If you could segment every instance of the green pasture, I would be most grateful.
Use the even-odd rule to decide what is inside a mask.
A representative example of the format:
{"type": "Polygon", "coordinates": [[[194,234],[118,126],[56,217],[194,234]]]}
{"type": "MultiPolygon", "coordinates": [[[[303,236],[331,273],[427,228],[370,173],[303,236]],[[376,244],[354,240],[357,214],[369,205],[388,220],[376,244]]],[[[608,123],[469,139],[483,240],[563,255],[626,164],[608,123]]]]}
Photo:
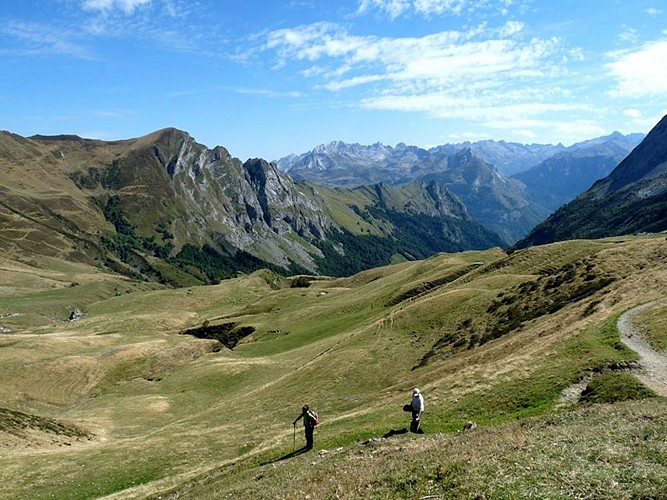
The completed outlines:
{"type": "MultiPolygon", "coordinates": [[[[632,306],[659,298],[666,281],[665,262],[644,263],[626,259],[628,255],[659,254],[665,239],[641,239],[625,241],[575,241],[506,254],[498,250],[438,255],[424,261],[400,263],[346,278],[313,280],[308,288],[296,288],[264,271],[207,286],[172,289],[62,265],[61,287],[43,289],[39,284],[53,282],[52,271],[31,269],[27,287],[20,284],[25,268],[14,269],[3,296],[0,325],[10,324],[16,331],[0,335],[1,407],[59,421],[86,431],[83,437],[66,438],[38,426],[0,430],[0,498],[94,498],[121,492],[127,497],[144,497],[172,490],[210,499],[221,493],[253,496],[261,483],[264,497],[298,495],[297,489],[290,490],[283,472],[303,477],[297,466],[314,460],[349,471],[351,482],[341,479],[345,498],[358,494],[399,496],[445,494],[466,476],[462,464],[435,451],[436,442],[459,450],[468,437],[456,438],[467,422],[474,422],[484,439],[497,444],[522,427],[535,453],[546,453],[533,439],[546,431],[542,419],[599,405],[601,400],[559,403],[563,390],[580,381],[630,365],[637,357],[620,343],[615,325],[619,315],[632,306]],[[489,307],[500,295],[571,263],[586,260],[613,270],[617,279],[608,287],[549,314],[526,321],[504,336],[480,345],[467,343],[465,325],[493,323],[489,307]],[[318,410],[322,423],[316,434],[316,450],[309,455],[280,460],[295,449],[292,422],[305,402],[318,410]],[[212,341],[181,334],[206,323],[252,326],[255,330],[231,351],[212,341]],[[401,411],[415,385],[421,388],[428,402],[423,427],[433,441],[399,433],[409,425],[409,415],[401,411]],[[365,457],[371,445],[359,445],[392,431],[400,434],[377,445],[383,468],[352,470],[357,451],[365,457]],[[443,465],[419,474],[393,444],[409,449],[422,446],[443,465]],[[75,306],[84,311],[84,318],[67,323],[62,316],[75,306]],[[461,340],[442,347],[446,338],[461,340]],[[400,478],[410,472],[413,483],[400,478]]],[[[621,390],[641,399],[662,400],[633,386],[634,382],[611,375],[590,389],[608,402],[621,390]]],[[[516,469],[506,487],[483,488],[479,478],[476,489],[511,496],[533,479],[516,469]]],[[[312,492],[337,492],[321,472],[304,479],[312,492]]],[[[497,462],[483,462],[478,442],[475,478],[496,470],[497,462]]],[[[640,323],[657,330],[649,317],[640,323]]],[[[300,427],[295,444],[304,443],[300,427]]]]}

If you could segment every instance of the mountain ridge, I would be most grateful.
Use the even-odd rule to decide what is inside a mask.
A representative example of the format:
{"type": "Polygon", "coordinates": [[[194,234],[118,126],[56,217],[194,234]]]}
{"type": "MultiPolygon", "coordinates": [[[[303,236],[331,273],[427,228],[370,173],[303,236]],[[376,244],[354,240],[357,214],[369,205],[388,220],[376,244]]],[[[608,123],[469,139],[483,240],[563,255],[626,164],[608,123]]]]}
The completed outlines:
{"type": "MultiPolygon", "coordinates": [[[[393,200],[390,208],[375,207],[372,214],[364,212],[380,201],[362,190],[357,192],[312,188],[296,183],[273,164],[257,158],[241,162],[221,146],[210,149],[200,144],[186,132],[167,127],[142,137],[118,141],[102,141],[67,135],[25,138],[7,133],[0,138],[0,166],[6,179],[0,196],[4,209],[0,215],[4,233],[0,247],[11,253],[34,252],[26,238],[48,243],[42,250],[50,254],[68,252],[80,259],[108,266],[118,271],[173,283],[217,279],[223,269],[248,271],[264,266],[282,268],[284,272],[316,272],[336,255],[347,255],[353,270],[389,262],[391,258],[424,258],[426,251],[463,250],[457,241],[475,241],[476,248],[503,244],[496,236],[477,227],[453,193],[419,184],[409,188],[419,203],[411,206],[398,200],[407,199],[399,187],[389,187],[384,196],[393,200]],[[409,242],[407,224],[419,231],[432,232],[433,243],[421,239],[421,251],[409,242]],[[382,255],[357,249],[355,258],[350,254],[354,245],[384,247],[382,255]],[[475,236],[470,240],[465,239],[468,231],[475,236]]],[[[326,265],[328,272],[341,273],[345,270],[326,265]]]]}
{"type": "Polygon", "coordinates": [[[436,180],[447,185],[462,199],[472,217],[488,229],[501,235],[506,244],[511,245],[527,235],[530,230],[561,205],[570,201],[597,180],[611,171],[636,145],[643,134],[624,135],[615,132],[607,136],[580,142],[568,147],[547,145],[524,145],[490,140],[439,146],[427,150],[399,143],[395,148],[378,143],[368,146],[334,141],[316,147],[309,152],[280,159],[275,164],[294,178],[331,186],[354,187],[379,181],[400,185],[416,180],[436,180]],[[508,177],[507,172],[528,169],[508,177]]]}
{"type": "Polygon", "coordinates": [[[667,116],[664,116],[655,126],[641,143],[606,177],[597,181],[591,188],[561,208],[532,230],[528,236],[517,243],[516,247],[520,248],[563,240],[582,238],[596,238],[641,232],[659,232],[667,229],[667,203],[664,199],[667,188],[667,116]]]}
{"type": "Polygon", "coordinates": [[[393,146],[377,142],[371,145],[364,145],[336,140],[316,146],[308,152],[291,154],[271,161],[277,164],[282,171],[300,170],[309,167],[306,159],[309,155],[337,153],[341,154],[351,149],[361,156],[364,149],[373,152],[381,152],[387,155],[397,151],[409,150],[423,154],[452,154],[462,149],[468,148],[493,165],[505,176],[511,176],[529,169],[537,165],[547,159],[560,153],[572,152],[602,143],[614,142],[619,143],[627,143],[630,148],[635,146],[647,135],[640,133],[622,134],[615,130],[611,134],[575,143],[570,146],[534,143],[529,144],[487,139],[474,142],[466,141],[459,143],[452,143],[426,148],[410,145],[400,142],[393,146]]]}

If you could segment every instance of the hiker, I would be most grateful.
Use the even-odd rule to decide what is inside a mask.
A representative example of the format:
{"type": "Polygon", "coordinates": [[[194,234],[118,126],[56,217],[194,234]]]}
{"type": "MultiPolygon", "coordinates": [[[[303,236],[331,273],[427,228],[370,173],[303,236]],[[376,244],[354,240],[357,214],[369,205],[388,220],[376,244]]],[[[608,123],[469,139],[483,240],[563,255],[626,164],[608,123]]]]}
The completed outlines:
{"type": "Polygon", "coordinates": [[[306,444],[305,449],[313,449],[313,433],[315,428],[318,424],[318,418],[317,414],[314,410],[310,410],[308,405],[304,405],[302,408],[302,413],[294,420],[293,425],[295,428],[299,419],[303,418],[304,427],[305,433],[306,444]]]}
{"type": "Polygon", "coordinates": [[[424,399],[419,389],[414,387],[412,395],[411,409],[412,413],[412,419],[410,427],[410,432],[416,433],[423,434],[423,430],[421,428],[421,417],[424,411],[425,406],[424,403],[424,399]]]}

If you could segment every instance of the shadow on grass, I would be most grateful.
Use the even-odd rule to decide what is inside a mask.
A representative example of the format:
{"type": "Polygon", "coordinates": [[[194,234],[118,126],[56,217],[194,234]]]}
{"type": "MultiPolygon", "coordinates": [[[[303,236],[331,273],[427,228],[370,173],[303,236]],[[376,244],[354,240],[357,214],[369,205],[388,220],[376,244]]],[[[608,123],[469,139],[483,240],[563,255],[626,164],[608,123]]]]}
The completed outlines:
{"type": "MultiPolygon", "coordinates": [[[[313,448],[306,446],[286,454],[278,458],[273,459],[265,461],[260,463],[260,466],[268,465],[290,459],[305,453],[313,449],[313,448]]],[[[406,428],[400,429],[391,429],[381,437],[384,438],[389,438],[393,436],[398,435],[406,434],[410,431],[406,428]]]]}
{"type": "Polygon", "coordinates": [[[406,428],[396,430],[394,429],[389,430],[389,431],[381,437],[385,438],[389,438],[395,435],[399,435],[408,433],[408,429],[406,428]]]}
{"type": "Polygon", "coordinates": [[[266,461],[261,463],[260,465],[267,465],[285,460],[289,459],[307,452],[313,449],[307,446],[301,448],[280,457],[275,459],[266,461]]]}

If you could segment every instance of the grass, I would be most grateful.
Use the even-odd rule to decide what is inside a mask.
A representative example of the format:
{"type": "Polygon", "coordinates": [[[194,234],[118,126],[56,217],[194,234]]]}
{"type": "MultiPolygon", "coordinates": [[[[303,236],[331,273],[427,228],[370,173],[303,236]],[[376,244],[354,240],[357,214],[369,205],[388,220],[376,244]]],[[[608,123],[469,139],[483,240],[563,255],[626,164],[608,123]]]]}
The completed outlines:
{"type": "Polygon", "coordinates": [[[601,403],[613,403],[621,401],[636,400],[644,399],[657,396],[656,394],[641,383],[633,375],[626,373],[604,373],[591,381],[582,393],[581,398],[583,402],[592,404],[601,403]]]}
{"type": "Polygon", "coordinates": [[[0,431],[13,434],[22,434],[25,430],[34,429],[58,435],[70,437],[88,437],[91,435],[82,430],[72,426],[65,425],[52,419],[31,415],[16,411],[0,408],[0,431]]]}
{"type": "Polygon", "coordinates": [[[8,410],[72,425],[95,437],[67,446],[49,441],[47,430],[36,429],[32,441],[0,436],[0,498],[91,498],[121,492],[126,497],[164,496],[167,491],[195,498],[244,497],[413,497],[422,496],[512,498],[527,492],[540,497],[650,495],[665,476],[665,463],[661,461],[664,402],[661,398],[604,404],[624,394],[640,395],[642,389],[621,374],[605,372],[637,358],[620,343],[615,326],[618,316],[632,306],[659,298],[667,281],[663,262],[648,257],[665,248],[664,238],[611,241],[572,242],[507,254],[497,251],[442,254],[420,262],[407,262],[368,271],[348,278],[313,281],[309,288],[289,288],[289,281],[273,282],[262,272],[230,280],[215,286],[167,289],[111,278],[88,268],[63,269],[62,283],[81,283],[43,291],[41,284],[53,281],[53,272],[17,266],[2,313],[38,309],[48,320],[48,328],[23,315],[11,318],[18,332],[0,336],[0,396],[8,410]],[[616,280],[589,295],[578,296],[557,310],[527,319],[502,337],[477,345],[441,349],[421,363],[444,336],[468,335],[464,323],[471,316],[482,325],[496,321],[486,309],[502,294],[523,300],[519,291],[548,268],[559,277],[568,263],[585,262],[616,280]],[[304,402],[317,409],[323,422],[315,436],[316,452],[279,461],[294,448],[292,422],[304,402]],[[233,348],[213,352],[215,342],[178,334],[206,323],[231,323],[256,329],[233,348]],[[401,411],[415,385],[421,388],[428,404],[423,426],[428,436],[401,435],[359,444],[406,427],[410,416],[401,411]],[[591,386],[602,399],[556,409],[562,390],[586,377],[602,373],[591,386]],[[85,318],[68,324],[58,320],[58,310],[80,299],[85,318]],[[21,288],[19,274],[42,277],[21,288]],[[473,432],[459,432],[469,420],[479,425],[473,432]],[[627,457],[636,457],[637,471],[626,469],[627,457]],[[640,419],[636,428],[625,420],[640,419]],[[391,301],[408,292],[404,301],[391,301]]]}
{"type": "Polygon", "coordinates": [[[667,308],[658,304],[641,313],[637,314],[635,321],[637,328],[639,328],[642,334],[648,341],[654,349],[661,351],[667,350],[667,308]]]}
{"type": "Polygon", "coordinates": [[[212,469],[184,487],[173,490],[173,495],[185,494],[190,498],[400,498],[525,498],[534,496],[540,498],[660,498],[667,475],[666,446],[662,437],[667,428],[662,415],[665,404],[652,399],[646,402],[599,405],[560,414],[459,433],[419,437],[403,435],[300,456],[288,461],[279,461],[256,467],[239,467],[212,469]]]}

